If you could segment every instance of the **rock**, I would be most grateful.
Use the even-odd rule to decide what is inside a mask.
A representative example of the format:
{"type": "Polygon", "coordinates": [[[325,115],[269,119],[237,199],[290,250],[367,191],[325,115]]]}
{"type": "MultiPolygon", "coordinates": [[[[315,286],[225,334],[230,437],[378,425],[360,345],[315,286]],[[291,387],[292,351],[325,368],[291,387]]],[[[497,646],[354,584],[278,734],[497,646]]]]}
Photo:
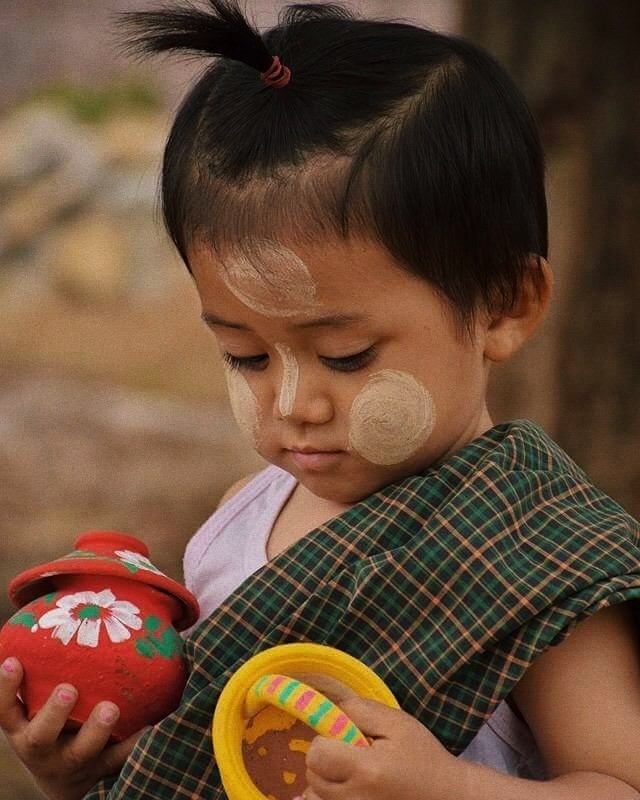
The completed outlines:
{"type": "Polygon", "coordinates": [[[115,219],[102,215],[88,213],[75,219],[64,227],[53,232],[42,249],[43,266],[48,279],[54,287],[68,297],[75,301],[105,303],[118,301],[124,296],[131,268],[127,243],[115,219]]]}
{"type": "Polygon", "coordinates": [[[117,116],[107,120],[98,130],[101,144],[101,150],[110,165],[126,166],[153,165],[159,164],[170,124],[170,120],[160,115],[117,116]]]}
{"type": "Polygon", "coordinates": [[[24,247],[47,227],[86,202],[97,191],[105,166],[105,159],[96,145],[95,137],[87,127],[82,128],[56,110],[45,107],[32,107],[17,112],[5,122],[5,130],[0,132],[0,142],[6,136],[0,151],[0,185],[6,195],[0,209],[0,256],[12,249],[24,247]]]}
{"type": "Polygon", "coordinates": [[[83,138],[76,125],[67,114],[47,105],[32,105],[16,110],[3,119],[0,125],[0,187],[4,188],[33,181],[55,170],[74,157],[74,151],[79,142],[83,138]]]}

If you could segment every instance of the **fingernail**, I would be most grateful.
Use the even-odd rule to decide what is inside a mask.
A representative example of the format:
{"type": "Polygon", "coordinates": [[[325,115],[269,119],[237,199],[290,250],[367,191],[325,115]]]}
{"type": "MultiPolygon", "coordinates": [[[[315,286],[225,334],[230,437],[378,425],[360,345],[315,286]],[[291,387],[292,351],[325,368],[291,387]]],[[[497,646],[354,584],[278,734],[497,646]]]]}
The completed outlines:
{"type": "Polygon", "coordinates": [[[105,706],[101,707],[98,713],[98,717],[101,722],[105,724],[111,724],[118,718],[119,714],[119,709],[114,706],[105,706]]]}
{"type": "Polygon", "coordinates": [[[73,690],[66,688],[58,689],[56,695],[59,700],[64,703],[70,703],[76,699],[77,695],[73,690]]]}
{"type": "Polygon", "coordinates": [[[18,669],[18,663],[15,659],[7,658],[1,665],[4,672],[8,674],[14,674],[18,669]]]}

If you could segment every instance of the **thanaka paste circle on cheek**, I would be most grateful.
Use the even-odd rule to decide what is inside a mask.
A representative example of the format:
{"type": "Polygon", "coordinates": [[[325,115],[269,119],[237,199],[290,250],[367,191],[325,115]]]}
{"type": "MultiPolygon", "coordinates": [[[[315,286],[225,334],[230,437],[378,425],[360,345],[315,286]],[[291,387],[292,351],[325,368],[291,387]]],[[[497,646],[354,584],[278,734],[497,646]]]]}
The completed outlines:
{"type": "Polygon", "coordinates": [[[273,242],[265,241],[252,245],[251,250],[225,260],[220,275],[229,291],[244,304],[256,312],[266,316],[285,317],[308,314],[317,308],[316,297],[316,286],[306,265],[294,252],[273,242]]]}
{"type": "Polygon", "coordinates": [[[255,445],[257,441],[259,430],[259,409],[258,402],[249,385],[248,381],[235,369],[227,368],[225,372],[232,413],[242,433],[255,445]]]}
{"type": "Polygon", "coordinates": [[[360,455],[371,463],[378,465],[390,465],[400,463],[410,457],[432,434],[436,421],[435,405],[431,394],[410,374],[392,370],[383,370],[370,376],[366,384],[356,396],[351,407],[349,421],[349,445],[360,455]]]}

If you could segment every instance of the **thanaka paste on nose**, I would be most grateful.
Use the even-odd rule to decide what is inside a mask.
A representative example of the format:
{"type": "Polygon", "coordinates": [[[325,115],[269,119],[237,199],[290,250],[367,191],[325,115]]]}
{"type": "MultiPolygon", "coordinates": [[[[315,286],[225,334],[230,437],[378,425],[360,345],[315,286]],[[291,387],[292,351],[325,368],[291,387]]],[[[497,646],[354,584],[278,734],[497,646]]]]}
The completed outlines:
{"type": "Polygon", "coordinates": [[[312,313],[318,306],[316,299],[316,286],[304,262],[292,251],[273,242],[266,241],[254,244],[249,251],[226,260],[220,272],[220,276],[231,293],[252,310],[265,316],[286,317],[312,313]]]}
{"type": "Polygon", "coordinates": [[[286,345],[276,344],[275,348],[279,354],[283,362],[283,374],[281,388],[279,396],[279,412],[281,417],[284,418],[292,414],[294,407],[299,378],[299,366],[297,361],[290,348],[286,345]]]}
{"type": "Polygon", "coordinates": [[[368,461],[377,465],[390,465],[400,463],[410,457],[429,437],[434,429],[436,421],[435,405],[431,394],[411,374],[390,370],[383,370],[370,376],[366,384],[355,397],[350,410],[349,429],[349,445],[368,461]]]}

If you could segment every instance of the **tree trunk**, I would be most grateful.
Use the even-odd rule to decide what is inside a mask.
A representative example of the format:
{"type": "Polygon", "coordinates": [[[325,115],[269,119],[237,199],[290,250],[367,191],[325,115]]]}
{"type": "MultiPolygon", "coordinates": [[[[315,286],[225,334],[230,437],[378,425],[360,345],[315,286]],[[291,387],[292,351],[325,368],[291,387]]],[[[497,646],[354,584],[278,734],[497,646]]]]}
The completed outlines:
{"type": "Polygon", "coordinates": [[[640,64],[639,55],[640,5],[634,0],[610,0],[606,3],[580,0],[528,2],[521,0],[468,0],[463,11],[463,35],[488,49],[506,66],[528,99],[539,122],[547,154],[551,227],[551,261],[558,290],[554,308],[539,344],[527,346],[494,384],[494,400],[500,416],[528,415],[540,420],[593,479],[636,516],[640,515],[640,135],[640,64]]]}

